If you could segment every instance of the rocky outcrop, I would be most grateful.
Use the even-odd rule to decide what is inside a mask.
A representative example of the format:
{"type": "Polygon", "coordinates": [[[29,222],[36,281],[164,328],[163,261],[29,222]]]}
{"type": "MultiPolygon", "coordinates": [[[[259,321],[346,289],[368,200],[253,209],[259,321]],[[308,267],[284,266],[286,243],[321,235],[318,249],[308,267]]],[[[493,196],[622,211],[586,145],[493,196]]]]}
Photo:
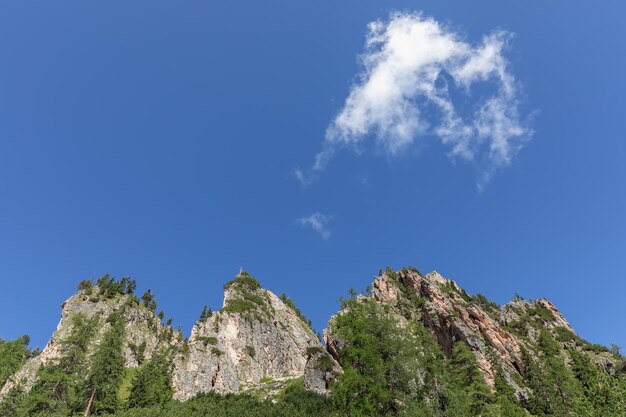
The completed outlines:
{"type": "Polygon", "coordinates": [[[310,347],[322,349],[320,341],[294,308],[287,305],[271,292],[260,288],[255,280],[244,272],[225,286],[224,303],[221,310],[196,323],[186,346],[176,358],[173,376],[174,398],[184,401],[199,393],[211,392],[224,393],[233,393],[255,388],[260,382],[303,377],[310,347]]]}
{"type": "Polygon", "coordinates": [[[122,349],[126,367],[131,368],[139,366],[139,361],[143,359],[148,360],[162,344],[165,336],[168,344],[177,344],[180,340],[180,335],[167,326],[163,325],[154,312],[143,305],[133,296],[126,294],[118,294],[110,298],[101,298],[99,287],[95,286],[79,291],[62,304],[61,318],[55,332],[40,354],[28,360],[20,370],[6,382],[0,391],[0,399],[19,383],[24,392],[29,392],[36,380],[38,370],[45,365],[51,364],[58,360],[64,355],[67,345],[64,341],[70,336],[74,327],[74,320],[78,315],[90,322],[95,329],[94,335],[89,342],[88,352],[92,353],[100,343],[104,335],[111,326],[106,319],[113,313],[120,314],[125,323],[125,338],[122,349]]]}
{"type": "MultiPolygon", "coordinates": [[[[412,320],[420,320],[431,332],[446,356],[451,356],[453,343],[463,342],[471,349],[487,384],[493,387],[496,379],[496,367],[502,370],[504,378],[515,390],[522,400],[525,395],[525,389],[516,382],[523,371],[522,350],[533,352],[533,347],[518,334],[507,330],[510,325],[523,323],[536,331],[530,324],[534,320],[540,320],[544,328],[551,330],[562,328],[569,332],[573,332],[572,328],[555,306],[547,300],[541,299],[534,302],[519,299],[500,307],[479,296],[471,297],[453,281],[445,278],[436,271],[423,275],[413,269],[405,269],[398,272],[389,271],[376,277],[371,287],[371,297],[379,303],[388,306],[400,324],[404,326],[412,320]],[[406,303],[408,298],[420,301],[417,303],[406,303]]],[[[340,358],[342,341],[327,329],[325,337],[328,352],[335,358],[340,358]]],[[[333,317],[328,328],[332,329],[333,317]]]]}
{"type": "Polygon", "coordinates": [[[304,372],[304,388],[319,394],[326,394],[329,390],[330,384],[341,375],[342,371],[341,367],[337,361],[326,351],[319,348],[309,349],[309,357],[306,364],[304,372]]]}
{"type": "Polygon", "coordinates": [[[547,310],[552,314],[553,318],[545,321],[546,326],[551,329],[553,329],[556,327],[563,327],[571,332],[575,332],[570,324],[564,317],[558,309],[548,300],[543,298],[536,300],[535,304],[547,310]]]}
{"type": "MultiPolygon", "coordinates": [[[[0,390],[0,400],[18,384],[28,393],[36,382],[39,369],[69,357],[67,341],[75,331],[77,317],[93,329],[84,356],[91,357],[111,327],[109,317],[115,313],[116,324],[121,319],[124,325],[124,338],[121,348],[126,368],[135,368],[165,347],[171,362],[173,395],[176,400],[187,400],[200,393],[216,392],[221,394],[248,392],[264,397],[275,395],[296,379],[302,378],[305,389],[325,394],[342,372],[340,364],[346,345],[332,330],[337,315],[332,317],[324,334],[325,347],[320,342],[299,310],[284,296],[279,297],[260,287],[258,281],[246,273],[242,273],[224,286],[224,303],[219,311],[205,313],[193,327],[189,339],[183,340],[182,334],[163,324],[154,312],[155,302],[149,294],[141,301],[131,293],[129,281],[122,285],[107,278],[101,281],[107,290],[90,284],[63,303],[61,318],[56,331],[42,352],[28,361],[0,390]]],[[[539,358],[538,340],[548,332],[565,347],[563,355],[567,363],[567,349],[583,350],[598,367],[610,374],[615,373],[618,362],[608,350],[580,339],[558,309],[546,299],[525,300],[518,296],[501,307],[479,295],[470,296],[454,282],[435,272],[423,275],[414,268],[396,272],[389,270],[376,277],[368,294],[360,296],[357,300],[371,299],[387,314],[392,314],[401,328],[412,329],[416,323],[432,346],[431,334],[445,356],[451,357],[455,343],[464,343],[469,347],[487,384],[494,387],[498,375],[508,382],[523,402],[529,390],[523,385],[524,351],[532,358],[539,358]]],[[[84,373],[88,374],[90,363],[87,359],[84,373]]]]}
{"type": "Polygon", "coordinates": [[[199,393],[214,392],[223,394],[244,391],[263,392],[265,396],[280,391],[291,380],[303,377],[312,351],[324,351],[321,343],[297,308],[286,297],[282,299],[260,287],[257,280],[243,272],[225,286],[224,301],[221,311],[208,314],[194,325],[189,339],[183,341],[181,334],[164,325],[154,312],[155,303],[150,296],[143,302],[127,292],[121,284],[110,279],[104,280],[111,290],[107,292],[92,284],[80,290],[62,305],[61,319],[56,331],[41,353],[26,362],[22,368],[4,384],[0,393],[0,399],[18,384],[26,392],[30,391],[37,379],[38,370],[43,366],[56,363],[67,354],[68,340],[73,334],[77,316],[94,331],[89,340],[86,355],[90,358],[111,326],[107,317],[114,313],[121,317],[124,324],[124,340],[121,347],[126,368],[135,368],[152,357],[157,350],[166,347],[172,359],[172,386],[175,399],[186,400],[199,393]]]}

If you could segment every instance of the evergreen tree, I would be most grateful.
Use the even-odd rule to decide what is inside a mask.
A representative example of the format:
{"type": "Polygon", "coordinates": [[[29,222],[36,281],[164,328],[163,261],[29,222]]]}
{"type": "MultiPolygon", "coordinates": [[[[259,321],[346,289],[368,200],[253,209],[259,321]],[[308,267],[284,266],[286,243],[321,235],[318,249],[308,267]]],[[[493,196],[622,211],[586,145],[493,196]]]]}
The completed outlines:
{"type": "Polygon", "coordinates": [[[141,298],[143,303],[146,307],[149,307],[153,300],[153,295],[150,289],[147,289],[144,293],[141,298]]]}
{"type": "Polygon", "coordinates": [[[81,291],[82,290],[89,290],[91,289],[93,284],[92,283],[90,280],[82,280],[79,284],[78,283],[77,290],[81,291]]]}
{"type": "Polygon", "coordinates": [[[359,301],[353,297],[344,302],[344,313],[337,316],[333,329],[344,344],[340,357],[340,362],[344,369],[344,373],[333,388],[333,400],[340,410],[350,416],[376,416],[395,415],[404,407],[416,400],[417,390],[417,377],[419,370],[418,357],[420,353],[412,338],[401,329],[396,321],[372,300],[359,301]]]}
{"type": "Polygon", "coordinates": [[[136,284],[135,280],[134,280],[129,277],[123,277],[120,281],[120,286],[122,290],[123,293],[126,294],[133,295],[136,288],[136,284]]]}
{"type": "Polygon", "coordinates": [[[21,408],[28,416],[43,412],[47,413],[56,412],[66,413],[77,410],[80,403],[79,388],[83,374],[82,370],[86,367],[87,351],[90,342],[95,332],[97,319],[88,319],[80,313],[73,316],[71,331],[67,338],[60,342],[63,354],[57,362],[41,367],[37,374],[37,381],[29,393],[25,397],[21,408]]]}
{"type": "Polygon", "coordinates": [[[122,317],[116,313],[112,313],[106,320],[110,325],[109,329],[105,334],[101,343],[94,354],[93,361],[90,372],[83,390],[83,403],[85,407],[91,410],[96,414],[109,413],[115,412],[118,408],[118,401],[117,394],[124,372],[124,359],[122,351],[125,329],[122,317]]]}
{"type": "Polygon", "coordinates": [[[576,378],[581,384],[585,399],[593,410],[593,416],[604,417],[611,417],[626,416],[626,383],[623,381],[611,376],[594,365],[586,354],[573,350],[569,352],[572,362],[572,370],[576,378]]]}
{"type": "Polygon", "coordinates": [[[172,395],[171,380],[171,366],[170,353],[167,351],[162,351],[155,354],[152,359],[143,365],[139,370],[133,382],[128,404],[130,408],[139,407],[144,407],[156,405],[162,405],[171,399],[172,395]]]}
{"type": "MultiPolygon", "coordinates": [[[[510,417],[528,417],[528,413],[521,405],[512,386],[505,379],[504,371],[498,366],[496,366],[495,381],[495,404],[487,406],[488,410],[487,415],[510,417]]],[[[496,360],[492,360],[492,364],[496,362],[496,360]]]]}
{"type": "Polygon", "coordinates": [[[19,416],[24,414],[20,406],[22,403],[24,397],[24,393],[20,383],[12,388],[7,392],[5,396],[0,403],[0,416],[4,416],[8,417],[19,416]]]}
{"type": "Polygon", "coordinates": [[[489,387],[488,387],[480,370],[477,365],[474,355],[467,345],[460,341],[453,344],[449,365],[450,384],[449,389],[451,398],[450,413],[456,416],[477,416],[485,414],[488,404],[493,402],[489,387]]]}
{"type": "Polygon", "coordinates": [[[527,351],[523,353],[523,359],[525,371],[525,380],[532,393],[529,403],[529,411],[540,416],[587,416],[591,414],[584,399],[581,387],[571,371],[565,364],[563,359],[560,355],[561,348],[552,335],[546,329],[541,329],[538,341],[538,346],[540,350],[539,363],[534,360],[527,351]]]}
{"type": "Polygon", "coordinates": [[[30,340],[29,336],[25,335],[11,341],[7,341],[0,339],[0,387],[5,383],[7,379],[15,373],[27,359],[33,355],[33,352],[28,347],[30,340]]]}
{"type": "Polygon", "coordinates": [[[211,309],[206,305],[202,309],[199,320],[202,321],[206,321],[210,316],[211,318],[212,313],[211,309]]]}

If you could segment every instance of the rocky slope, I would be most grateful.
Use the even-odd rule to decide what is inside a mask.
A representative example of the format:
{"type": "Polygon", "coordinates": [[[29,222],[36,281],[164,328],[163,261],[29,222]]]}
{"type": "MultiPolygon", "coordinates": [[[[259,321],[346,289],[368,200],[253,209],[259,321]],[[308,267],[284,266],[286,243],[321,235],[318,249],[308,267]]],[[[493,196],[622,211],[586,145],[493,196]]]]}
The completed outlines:
{"type": "MultiPolygon", "coordinates": [[[[147,363],[154,362],[152,372],[160,366],[153,358],[165,359],[166,366],[160,370],[163,379],[167,398],[184,401],[202,393],[214,392],[221,394],[246,392],[262,398],[275,395],[291,384],[303,384],[305,389],[321,394],[333,392],[333,384],[347,374],[351,362],[345,358],[349,345],[337,329],[337,320],[350,311],[343,310],[331,318],[324,334],[325,347],[318,339],[301,313],[285,295],[279,297],[261,287],[258,281],[246,273],[242,273],[224,286],[224,303],[219,311],[205,311],[187,339],[162,321],[163,316],[155,314],[156,302],[148,291],[141,299],[134,296],[134,281],[126,279],[117,282],[105,275],[96,283],[82,282],[78,292],[63,303],[61,318],[56,331],[42,352],[28,360],[0,389],[0,400],[19,387],[24,394],[32,391],[45,398],[50,389],[39,383],[43,369],[54,365],[64,373],[74,373],[68,386],[81,392],[73,410],[90,410],[84,384],[97,354],[114,323],[123,323],[122,341],[115,348],[123,357],[124,376],[115,382],[116,395],[121,403],[128,401],[134,376],[148,368],[147,363]]],[[[626,366],[621,356],[599,345],[592,345],[577,336],[571,326],[555,306],[546,299],[525,300],[517,296],[508,304],[499,306],[480,295],[470,296],[454,282],[435,272],[423,275],[413,267],[396,272],[389,269],[375,278],[368,292],[355,298],[356,305],[374,305],[394,322],[406,340],[427,340],[439,353],[430,358],[446,363],[438,367],[448,369],[454,358],[455,347],[468,346],[473,367],[478,369],[488,388],[497,394],[499,381],[504,381],[515,398],[516,406],[531,409],[530,403],[537,388],[530,372],[525,368],[536,363],[542,368],[555,354],[566,369],[581,353],[605,375],[613,376],[626,373],[626,366]],[[542,346],[541,340],[547,333],[558,347],[542,346]]],[[[417,391],[426,385],[420,368],[409,378],[417,391]]],[[[359,327],[343,327],[352,335],[362,332],[371,323],[367,321],[359,327]]],[[[428,359],[423,357],[414,361],[428,367],[428,359]]],[[[434,401],[431,392],[425,392],[425,402],[434,401]]],[[[144,390],[164,390],[145,385],[144,390]]],[[[61,397],[56,404],[69,402],[61,397]]],[[[406,360],[425,354],[417,353],[406,360]]]]}
{"type": "MultiPolygon", "coordinates": [[[[149,360],[158,348],[165,345],[174,345],[180,342],[180,335],[167,326],[163,325],[155,313],[133,296],[127,293],[126,282],[120,285],[107,277],[106,281],[101,279],[102,284],[107,286],[107,290],[97,285],[88,285],[64,302],[61,307],[61,318],[55,332],[40,354],[28,360],[20,370],[6,382],[0,391],[0,399],[18,384],[25,392],[29,392],[36,380],[38,371],[44,366],[57,363],[72,346],[70,342],[78,319],[87,324],[89,328],[94,330],[87,343],[87,356],[91,356],[96,349],[111,326],[107,318],[114,314],[119,314],[123,320],[125,329],[122,351],[126,368],[137,368],[142,361],[149,360]]],[[[82,370],[87,373],[88,369],[82,370]]]]}
{"type": "Polygon", "coordinates": [[[322,345],[311,329],[295,310],[269,291],[260,288],[256,280],[244,273],[239,276],[225,286],[223,308],[195,324],[185,349],[176,357],[173,375],[174,397],[181,400],[186,400],[199,393],[214,391],[220,393],[229,393],[262,388],[263,383],[293,379],[303,376],[309,349],[316,347],[321,350],[322,345]]]}
{"type": "MultiPolygon", "coordinates": [[[[396,272],[389,270],[374,279],[370,294],[360,297],[373,299],[381,305],[385,306],[400,324],[405,327],[414,321],[419,321],[428,328],[446,356],[450,357],[454,343],[462,342],[469,346],[486,383],[493,388],[495,383],[497,369],[502,371],[504,377],[523,403],[526,399],[529,391],[523,382],[524,365],[522,358],[522,351],[537,357],[537,343],[541,329],[547,329],[556,340],[591,357],[596,364],[609,371],[616,366],[615,356],[602,346],[592,345],[578,337],[558,309],[547,299],[525,300],[517,297],[505,306],[499,306],[480,295],[470,296],[453,281],[445,278],[436,271],[423,275],[413,268],[396,272]]],[[[341,358],[343,341],[333,331],[335,316],[330,321],[324,336],[328,351],[336,360],[341,358]]]]}
{"type": "Polygon", "coordinates": [[[78,331],[84,333],[94,329],[86,348],[88,358],[92,356],[111,326],[107,318],[112,314],[120,315],[124,323],[124,339],[121,345],[125,368],[133,369],[150,360],[156,351],[167,349],[171,362],[171,388],[175,399],[186,400],[200,393],[214,392],[222,394],[248,391],[266,396],[285,387],[288,382],[304,376],[307,359],[315,352],[317,358],[324,350],[320,341],[297,308],[286,297],[280,298],[271,292],[260,287],[257,280],[243,272],[225,286],[223,307],[217,312],[209,312],[194,325],[189,339],[183,339],[182,335],[163,323],[154,311],[156,303],[150,295],[144,295],[143,302],[129,292],[126,286],[110,280],[105,284],[114,287],[106,296],[105,291],[97,285],[87,285],[63,303],[60,321],[56,331],[41,353],[28,361],[5,383],[0,392],[0,400],[17,385],[27,394],[36,382],[39,370],[45,365],[58,364],[74,345],[77,318],[88,325],[78,331]]]}

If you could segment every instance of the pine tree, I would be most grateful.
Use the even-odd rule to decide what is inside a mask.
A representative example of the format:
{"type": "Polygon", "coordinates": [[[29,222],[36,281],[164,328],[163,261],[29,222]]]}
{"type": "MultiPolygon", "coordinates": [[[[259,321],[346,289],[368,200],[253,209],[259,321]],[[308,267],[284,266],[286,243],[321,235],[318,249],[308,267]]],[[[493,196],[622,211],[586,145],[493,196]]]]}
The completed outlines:
{"type": "Polygon", "coordinates": [[[171,361],[169,358],[170,354],[166,351],[161,351],[154,355],[154,357],[140,368],[134,380],[129,399],[129,407],[143,407],[164,404],[171,399],[172,395],[171,382],[171,361]]]}
{"type": "Polygon", "coordinates": [[[4,384],[9,377],[15,373],[24,362],[27,359],[32,356],[33,352],[28,347],[30,340],[29,336],[25,335],[11,341],[7,341],[0,339],[0,387],[4,384]]]}
{"type": "Polygon", "coordinates": [[[94,354],[92,367],[83,390],[83,400],[85,405],[88,409],[89,399],[93,397],[93,412],[97,414],[106,413],[112,413],[116,411],[118,407],[118,403],[117,392],[119,388],[124,371],[124,358],[122,352],[122,346],[124,339],[125,328],[123,318],[117,314],[113,313],[106,319],[111,327],[105,334],[102,342],[94,354]]]}
{"type": "Polygon", "coordinates": [[[523,359],[525,371],[525,380],[532,393],[529,403],[529,411],[534,414],[541,415],[546,415],[558,417],[563,416],[585,416],[590,415],[590,411],[584,399],[581,387],[571,371],[565,364],[563,359],[560,355],[561,347],[551,334],[546,329],[541,329],[538,341],[538,346],[540,350],[539,362],[535,361],[528,352],[523,352],[523,359]]]}
{"type": "Polygon", "coordinates": [[[82,314],[76,314],[72,319],[72,327],[69,336],[61,341],[63,355],[57,362],[41,367],[37,374],[37,381],[29,393],[24,398],[22,408],[27,415],[34,415],[40,412],[50,413],[55,412],[67,413],[73,411],[77,411],[80,400],[78,394],[82,376],[82,370],[86,367],[87,351],[90,342],[95,332],[97,318],[88,319],[82,314]]]}
{"type": "Polygon", "coordinates": [[[380,416],[396,414],[414,402],[417,397],[417,377],[419,370],[419,350],[412,337],[401,329],[397,322],[372,300],[359,302],[354,295],[344,303],[344,313],[338,315],[332,329],[344,343],[340,357],[340,363],[345,371],[333,389],[333,399],[338,408],[347,415],[380,416]]]}
{"type": "Polygon", "coordinates": [[[606,373],[593,364],[587,355],[575,350],[569,352],[572,362],[572,370],[576,378],[581,384],[585,399],[593,410],[593,416],[604,417],[620,417],[626,415],[626,383],[606,373]]]}
{"type": "Polygon", "coordinates": [[[16,416],[25,414],[20,407],[23,401],[24,397],[24,393],[20,383],[12,388],[7,392],[5,396],[0,403],[0,416],[16,416]]]}
{"type": "Polygon", "coordinates": [[[493,403],[492,395],[477,364],[473,353],[465,343],[461,341],[454,343],[450,360],[448,365],[449,369],[450,381],[449,390],[451,398],[450,411],[451,415],[465,416],[475,416],[484,415],[487,409],[489,404],[493,403]]]}
{"type": "Polygon", "coordinates": [[[153,299],[153,295],[150,289],[147,289],[144,293],[141,298],[143,303],[146,307],[149,307],[153,299]]]}

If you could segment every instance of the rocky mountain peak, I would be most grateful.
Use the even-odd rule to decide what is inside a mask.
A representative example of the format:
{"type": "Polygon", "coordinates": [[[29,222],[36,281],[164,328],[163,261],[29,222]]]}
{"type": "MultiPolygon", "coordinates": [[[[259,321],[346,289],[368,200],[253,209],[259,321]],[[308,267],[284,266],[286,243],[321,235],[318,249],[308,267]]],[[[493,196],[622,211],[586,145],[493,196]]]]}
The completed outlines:
{"type": "MultiPolygon", "coordinates": [[[[427,406],[447,390],[455,402],[465,394],[470,402],[478,391],[488,408],[496,401],[504,401],[497,406],[535,409],[547,381],[555,375],[569,381],[593,374],[600,387],[608,387],[605,381],[618,381],[626,371],[625,361],[615,350],[581,340],[555,305],[546,299],[528,300],[517,295],[502,307],[479,294],[470,295],[455,282],[434,271],[424,275],[414,267],[380,272],[364,295],[351,292],[324,331],[325,347],[316,337],[310,323],[286,295],[277,296],[266,289],[250,274],[243,272],[224,285],[223,307],[213,312],[206,306],[187,339],[162,322],[163,314],[155,314],[156,301],[149,289],[140,299],[134,295],[135,282],[126,278],[118,281],[106,276],[95,282],[81,281],[78,292],[63,303],[58,327],[41,354],[28,354],[6,374],[0,396],[0,405],[25,394],[28,410],[47,409],[49,396],[55,396],[54,405],[72,412],[97,413],[122,407],[141,407],[172,400],[186,401],[202,393],[248,393],[257,398],[287,399],[296,390],[304,389],[352,402],[350,391],[379,383],[383,391],[392,386],[398,389],[398,399],[421,398],[427,406]],[[79,394],[74,402],[56,394],[71,391],[79,394]]],[[[563,397],[556,391],[545,401],[538,415],[556,415],[541,411],[563,397]]],[[[394,399],[387,405],[392,408],[402,405],[394,399]]]]}
{"type": "MultiPolygon", "coordinates": [[[[441,347],[445,355],[449,357],[452,352],[452,346],[459,341],[464,342],[471,350],[487,384],[494,387],[497,368],[501,370],[505,378],[522,398],[525,389],[517,383],[523,370],[522,352],[533,352],[532,342],[536,342],[541,327],[558,334],[569,333],[576,337],[571,326],[556,307],[547,299],[529,300],[517,299],[501,307],[479,294],[471,296],[455,282],[434,271],[424,275],[414,268],[406,268],[400,271],[388,270],[374,278],[369,296],[381,304],[392,307],[391,311],[397,318],[398,322],[407,324],[417,319],[428,328],[441,347]]],[[[341,343],[330,331],[325,331],[325,337],[329,352],[336,358],[340,357],[341,343]]]]}
{"type": "Polygon", "coordinates": [[[210,313],[194,325],[189,341],[181,353],[176,357],[173,381],[175,399],[187,399],[201,392],[229,393],[252,389],[262,389],[262,384],[277,381],[285,381],[303,376],[309,348],[316,347],[321,349],[322,345],[299,311],[287,297],[280,298],[271,292],[261,288],[259,282],[247,273],[242,273],[224,285],[224,304],[219,311],[210,313]]]}
{"type": "Polygon", "coordinates": [[[134,282],[126,279],[116,282],[107,275],[94,283],[83,281],[79,286],[78,292],[66,300],[61,307],[61,318],[54,333],[40,354],[28,360],[20,370],[6,382],[0,391],[0,399],[19,383],[24,392],[29,392],[36,381],[39,369],[45,366],[57,364],[74,346],[72,340],[79,336],[85,340],[84,352],[87,357],[93,355],[111,327],[112,317],[119,317],[123,323],[124,331],[123,342],[121,346],[125,368],[137,368],[144,360],[149,360],[160,347],[166,345],[175,345],[180,342],[181,335],[170,327],[163,325],[153,310],[133,295],[134,282]]]}

